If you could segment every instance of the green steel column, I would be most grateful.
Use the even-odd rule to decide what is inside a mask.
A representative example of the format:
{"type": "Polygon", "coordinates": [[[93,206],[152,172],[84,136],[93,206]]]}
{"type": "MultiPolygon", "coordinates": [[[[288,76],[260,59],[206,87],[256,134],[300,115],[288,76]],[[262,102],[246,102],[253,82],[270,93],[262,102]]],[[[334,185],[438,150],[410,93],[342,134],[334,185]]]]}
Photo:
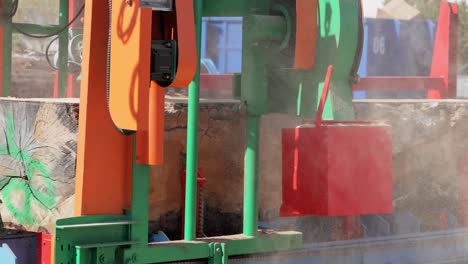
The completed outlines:
{"type": "Polygon", "coordinates": [[[130,235],[132,241],[138,241],[145,244],[145,246],[148,241],[149,201],[150,167],[149,165],[136,164],[135,160],[136,140],[134,137],[133,142],[133,147],[132,188],[132,192],[131,213],[132,219],[138,222],[138,223],[132,225],[130,235]]]}
{"type": "MultiPolygon", "coordinates": [[[[6,97],[11,95],[11,91],[12,57],[12,27],[7,23],[2,24],[3,30],[3,46],[2,53],[3,51],[2,70],[2,96],[6,97]]],[[[11,7],[11,0],[4,0],[5,6],[11,7]]]]}
{"type": "Polygon", "coordinates": [[[199,118],[199,105],[200,83],[200,65],[201,43],[201,34],[202,18],[203,0],[194,0],[195,18],[196,29],[198,62],[197,71],[194,80],[189,87],[188,117],[187,138],[187,155],[186,168],[187,172],[186,177],[186,186],[184,235],[184,239],[187,241],[192,241],[196,239],[196,212],[197,190],[198,151],[198,140],[199,118]]]}
{"type": "Polygon", "coordinates": [[[244,206],[243,233],[247,236],[256,236],[258,225],[258,174],[259,158],[260,116],[256,115],[248,115],[247,120],[247,146],[245,154],[244,181],[244,206]]]}
{"type": "MultiPolygon", "coordinates": [[[[68,28],[59,34],[59,60],[58,64],[59,68],[58,85],[58,97],[62,98],[67,96],[68,76],[68,28]]],[[[60,0],[59,23],[60,27],[66,26],[69,22],[69,0],[60,0]]]]}

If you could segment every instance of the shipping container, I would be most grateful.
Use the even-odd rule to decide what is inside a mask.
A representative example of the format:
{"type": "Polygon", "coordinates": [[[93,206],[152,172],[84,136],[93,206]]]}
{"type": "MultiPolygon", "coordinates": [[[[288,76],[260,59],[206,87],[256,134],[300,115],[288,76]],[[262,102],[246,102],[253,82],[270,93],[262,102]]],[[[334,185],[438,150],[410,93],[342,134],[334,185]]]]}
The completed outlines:
{"type": "MultiPolygon", "coordinates": [[[[364,37],[363,52],[358,73],[361,77],[372,76],[426,76],[430,73],[436,26],[435,21],[419,19],[405,21],[389,19],[364,18],[364,37]]],[[[213,63],[220,74],[241,72],[242,62],[242,18],[238,17],[205,17],[203,21],[202,46],[202,58],[213,63]]],[[[369,92],[355,92],[355,99],[376,98],[425,98],[424,92],[405,91],[393,92],[389,91],[369,92]]]]}
{"type": "MultiPolygon", "coordinates": [[[[365,54],[361,62],[360,77],[373,76],[429,76],[431,67],[436,27],[434,21],[417,19],[411,20],[401,20],[381,19],[365,18],[365,32],[366,38],[364,42],[365,49],[365,54]]],[[[373,91],[359,94],[357,94],[360,99],[381,99],[385,98],[402,99],[422,99],[426,97],[425,92],[411,91],[373,91]]]]}

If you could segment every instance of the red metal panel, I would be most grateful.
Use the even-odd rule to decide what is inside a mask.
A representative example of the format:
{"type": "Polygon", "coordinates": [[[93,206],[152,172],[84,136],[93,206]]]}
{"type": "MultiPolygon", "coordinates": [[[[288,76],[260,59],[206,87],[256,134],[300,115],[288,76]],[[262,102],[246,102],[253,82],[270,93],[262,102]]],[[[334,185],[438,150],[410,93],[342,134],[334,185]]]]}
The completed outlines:
{"type": "Polygon", "coordinates": [[[399,76],[395,77],[369,77],[361,78],[358,84],[354,85],[353,88],[354,91],[381,91],[412,90],[427,91],[431,89],[442,91],[445,89],[445,82],[444,77],[412,77],[399,76]]]}
{"type": "Polygon", "coordinates": [[[43,233],[39,233],[38,236],[38,240],[37,251],[38,255],[37,260],[37,264],[48,264],[52,263],[52,240],[53,236],[49,234],[43,233]]]}
{"type": "Polygon", "coordinates": [[[457,88],[456,84],[457,80],[457,64],[458,42],[458,5],[442,1],[440,4],[440,11],[437,28],[436,35],[431,73],[431,76],[443,76],[444,80],[444,90],[441,91],[437,89],[433,88],[428,92],[428,99],[455,98],[457,88]]]}
{"type": "Polygon", "coordinates": [[[339,216],[392,213],[392,147],[391,130],[389,126],[376,124],[350,123],[339,124],[326,122],[321,126],[284,129],[282,137],[283,149],[283,203],[280,211],[281,216],[301,216],[306,215],[339,216]]]}

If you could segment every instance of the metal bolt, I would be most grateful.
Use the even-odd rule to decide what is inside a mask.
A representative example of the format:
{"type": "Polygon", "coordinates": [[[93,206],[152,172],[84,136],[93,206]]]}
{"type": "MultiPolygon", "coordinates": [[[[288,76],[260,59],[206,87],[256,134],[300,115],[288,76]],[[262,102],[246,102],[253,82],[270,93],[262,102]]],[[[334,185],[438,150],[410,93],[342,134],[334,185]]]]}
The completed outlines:
{"type": "Polygon", "coordinates": [[[105,264],[105,255],[103,254],[102,253],[99,257],[99,259],[100,263],[105,264]]]}
{"type": "Polygon", "coordinates": [[[126,4],[131,6],[132,4],[132,0],[126,0],[126,2],[125,0],[126,4]]]}
{"type": "Polygon", "coordinates": [[[132,260],[135,264],[137,261],[137,256],[138,255],[134,254],[132,256],[132,260]]]}
{"type": "Polygon", "coordinates": [[[217,249],[216,247],[216,252],[219,252],[220,250],[219,246],[217,249]]]}

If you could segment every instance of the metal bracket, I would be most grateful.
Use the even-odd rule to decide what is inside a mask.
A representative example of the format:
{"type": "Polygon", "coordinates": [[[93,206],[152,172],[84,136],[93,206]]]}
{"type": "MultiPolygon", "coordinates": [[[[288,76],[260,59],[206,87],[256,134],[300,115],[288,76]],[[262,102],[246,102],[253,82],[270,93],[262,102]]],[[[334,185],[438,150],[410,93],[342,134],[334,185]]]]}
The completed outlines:
{"type": "Polygon", "coordinates": [[[208,261],[209,264],[226,264],[228,263],[228,259],[227,248],[225,243],[211,243],[210,246],[211,256],[208,261]]]}

